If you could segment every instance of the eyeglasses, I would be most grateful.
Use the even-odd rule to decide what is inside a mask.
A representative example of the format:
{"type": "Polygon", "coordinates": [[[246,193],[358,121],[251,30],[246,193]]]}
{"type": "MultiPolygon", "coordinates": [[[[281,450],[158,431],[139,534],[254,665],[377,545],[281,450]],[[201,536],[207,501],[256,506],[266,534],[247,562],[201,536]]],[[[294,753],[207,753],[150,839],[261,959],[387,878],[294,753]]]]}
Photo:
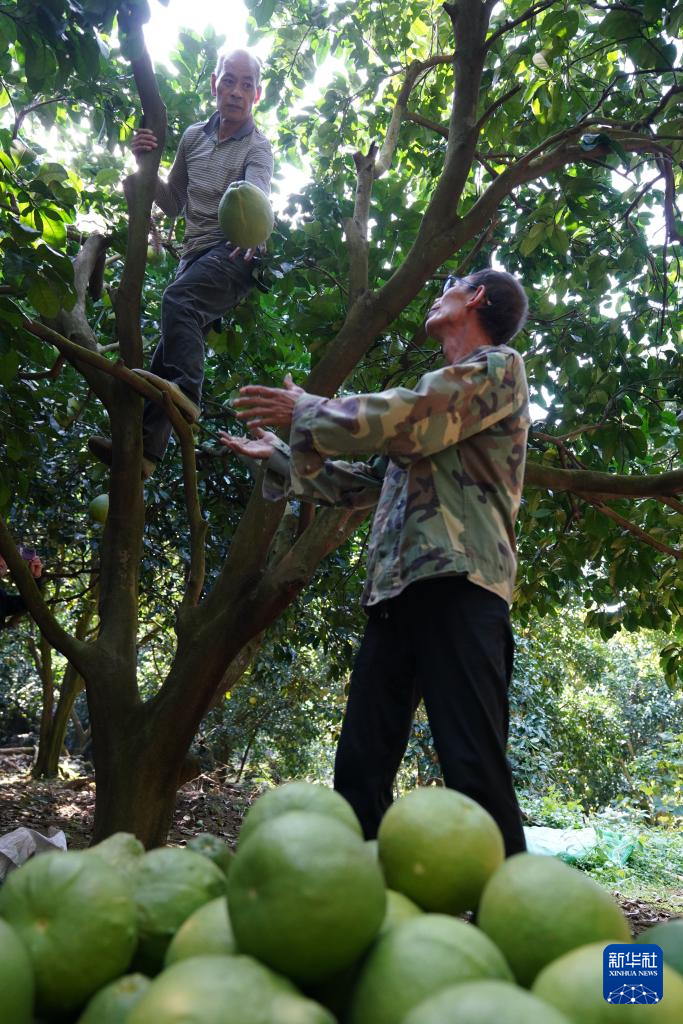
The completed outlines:
{"type": "MultiPolygon", "coordinates": [[[[455,275],[449,275],[446,279],[443,287],[442,294],[444,294],[455,285],[461,284],[472,290],[476,290],[480,286],[473,283],[464,278],[459,277],[455,275]]],[[[486,305],[490,306],[492,303],[490,299],[486,298],[486,305]]]]}

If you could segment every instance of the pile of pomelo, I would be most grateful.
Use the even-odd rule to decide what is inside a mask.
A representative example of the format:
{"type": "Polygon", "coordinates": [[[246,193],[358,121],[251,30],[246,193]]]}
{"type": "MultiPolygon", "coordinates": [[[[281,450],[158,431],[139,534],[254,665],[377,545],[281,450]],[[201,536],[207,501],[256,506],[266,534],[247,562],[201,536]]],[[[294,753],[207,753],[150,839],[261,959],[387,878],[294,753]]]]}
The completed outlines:
{"type": "Polygon", "coordinates": [[[377,842],[365,842],[353,810],[339,795],[324,787],[296,781],[270,791],[254,803],[244,820],[235,856],[216,837],[198,836],[186,849],[166,848],[147,852],[134,837],[120,833],[87,851],[41,854],[10,875],[0,890],[0,1024],[31,1024],[35,1021],[92,1024],[568,1024],[614,1022],[680,1024],[683,1019],[683,921],[670,921],[639,938],[660,944],[665,954],[664,997],[658,1004],[617,1006],[606,1003],[602,993],[602,950],[608,942],[631,942],[630,930],[616,902],[586,875],[552,858],[520,854],[505,860],[501,834],[489,814],[467,797],[446,788],[419,788],[396,802],[384,816],[377,842]],[[477,925],[458,915],[475,910],[477,925]]]}

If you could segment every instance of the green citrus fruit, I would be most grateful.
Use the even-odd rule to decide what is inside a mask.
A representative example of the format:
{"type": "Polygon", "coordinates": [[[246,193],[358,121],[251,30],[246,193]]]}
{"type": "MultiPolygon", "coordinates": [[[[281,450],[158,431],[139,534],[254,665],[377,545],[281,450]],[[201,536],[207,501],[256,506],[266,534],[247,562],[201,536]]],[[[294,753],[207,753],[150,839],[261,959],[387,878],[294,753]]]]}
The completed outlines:
{"type": "Polygon", "coordinates": [[[499,947],[508,960],[519,984],[529,987],[544,966],[570,950],[594,941],[631,942],[630,930],[621,910],[612,897],[587,875],[552,857],[522,853],[510,857],[493,876],[485,888],[479,906],[477,920],[479,926],[499,947]]]}
{"type": "Polygon", "coordinates": [[[0,919],[0,1019],[12,1024],[31,1024],[33,1019],[34,985],[33,971],[28,953],[19,937],[8,923],[0,919]]]}
{"type": "Polygon", "coordinates": [[[380,867],[361,839],[344,824],[329,816],[293,810],[263,823],[239,848],[228,878],[229,914],[240,951],[253,955],[274,969],[298,981],[314,982],[334,974],[354,962],[372,942],[384,917],[386,899],[380,867]]]}
{"type": "Polygon", "coordinates": [[[199,853],[207,857],[211,860],[227,875],[229,871],[234,854],[226,842],[215,836],[209,833],[202,833],[190,839],[186,847],[194,852],[199,853]]]}
{"type": "Polygon", "coordinates": [[[333,1019],[324,1010],[298,994],[291,984],[248,956],[200,956],[174,963],[157,977],[129,1015],[126,1024],[334,1024],[333,1019]]]}
{"type": "Polygon", "coordinates": [[[36,1005],[39,1013],[56,1015],[70,1013],[80,1008],[93,993],[126,971],[135,947],[137,933],[135,905],[122,876],[85,852],[56,852],[39,855],[11,874],[0,890],[0,913],[15,930],[29,953],[36,979],[36,1005]]]}
{"type": "Polygon", "coordinates": [[[165,962],[166,967],[180,960],[196,956],[211,955],[236,955],[237,949],[228,914],[227,901],[224,895],[203,905],[185,920],[173,937],[166,953],[165,962]]]}
{"type": "Polygon", "coordinates": [[[77,1024],[125,1024],[129,1013],[150,986],[150,980],[142,974],[130,974],[121,977],[104,987],[91,998],[82,1014],[78,1019],[77,1024]]]}
{"type": "Polygon", "coordinates": [[[388,887],[404,894],[425,910],[456,914],[475,908],[485,883],[504,860],[504,842],[499,828],[487,811],[468,797],[451,789],[435,787],[425,787],[414,790],[391,805],[381,823],[378,834],[379,854],[388,887]]]}
{"type": "MultiPolygon", "coordinates": [[[[353,992],[363,963],[362,957],[349,967],[316,985],[306,990],[309,995],[329,1009],[341,1020],[345,1019],[353,992]]],[[[386,890],[386,910],[384,918],[376,937],[375,942],[391,929],[411,918],[423,914],[419,907],[402,894],[386,890]]]]}
{"type": "Polygon", "coordinates": [[[235,245],[243,249],[254,248],[266,241],[272,232],[274,224],[274,217],[269,199],[260,188],[246,181],[237,181],[229,185],[219,204],[218,218],[221,229],[229,240],[235,245]]]}
{"type": "Polygon", "coordinates": [[[326,786],[299,781],[294,781],[267,791],[254,802],[245,816],[241,826],[238,841],[239,847],[262,823],[282,814],[292,811],[305,811],[330,816],[338,820],[354,831],[357,835],[362,836],[361,826],[350,804],[339,794],[326,786]]]}
{"type": "Polygon", "coordinates": [[[397,1024],[412,1009],[443,988],[466,981],[488,978],[512,981],[512,974],[502,954],[488,938],[475,926],[445,915],[427,913],[406,921],[389,931],[373,945],[363,966],[352,997],[348,1024],[397,1024]]]}
{"type": "Polygon", "coordinates": [[[603,953],[606,942],[596,942],[571,951],[551,963],[540,972],[532,988],[533,993],[562,1012],[575,1024],[617,1024],[622,1021],[628,1024],[679,1024],[683,1018],[683,980],[677,972],[664,965],[663,978],[663,999],[657,1004],[634,1004],[616,1005],[608,1003],[603,996],[603,953]]]}
{"type": "Polygon", "coordinates": [[[447,988],[421,1003],[406,1016],[402,1024],[570,1024],[569,1018],[523,989],[507,982],[496,980],[471,981],[447,988]]]}
{"type": "Polygon", "coordinates": [[[134,895],[138,910],[139,944],[134,963],[143,973],[152,974],[161,969],[168,945],[181,924],[196,910],[209,901],[225,894],[226,879],[222,871],[206,857],[188,850],[175,848],[160,848],[146,853],[134,880],[134,895]]]}
{"type": "Polygon", "coordinates": [[[109,495],[104,493],[93,498],[89,505],[90,516],[97,522],[104,524],[108,516],[109,504],[109,495]]]}
{"type": "Polygon", "coordinates": [[[635,941],[639,943],[653,943],[659,945],[662,950],[664,961],[670,967],[683,975],[683,917],[655,925],[640,934],[635,941]]]}
{"type": "Polygon", "coordinates": [[[131,833],[118,832],[85,851],[88,855],[100,858],[103,862],[121,873],[131,885],[135,874],[141,864],[145,851],[143,844],[131,833]]]}
{"type": "Polygon", "coordinates": [[[392,890],[386,890],[386,896],[387,900],[385,916],[378,934],[378,938],[390,930],[396,927],[405,921],[422,914],[422,910],[411,900],[401,893],[396,892],[392,890]]]}

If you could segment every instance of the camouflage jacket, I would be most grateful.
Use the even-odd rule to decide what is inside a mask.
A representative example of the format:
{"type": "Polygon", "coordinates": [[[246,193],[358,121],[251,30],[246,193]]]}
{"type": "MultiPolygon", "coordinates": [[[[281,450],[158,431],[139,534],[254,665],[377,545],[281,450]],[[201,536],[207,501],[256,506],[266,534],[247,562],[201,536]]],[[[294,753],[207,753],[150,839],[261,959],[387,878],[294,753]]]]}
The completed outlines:
{"type": "Polygon", "coordinates": [[[521,498],[529,421],[527,384],[521,355],[507,346],[479,347],[458,362],[423,376],[414,390],[399,387],[381,393],[328,399],[311,395],[302,395],[295,406],[289,448],[281,442],[268,463],[263,485],[264,496],[272,501],[286,497],[357,508],[377,506],[369,541],[367,581],[362,600],[367,606],[397,595],[409,584],[425,577],[460,574],[511,603],[516,571],[515,522],[521,498]],[[354,452],[375,453],[384,457],[368,463],[333,460],[328,456],[354,452]]]}

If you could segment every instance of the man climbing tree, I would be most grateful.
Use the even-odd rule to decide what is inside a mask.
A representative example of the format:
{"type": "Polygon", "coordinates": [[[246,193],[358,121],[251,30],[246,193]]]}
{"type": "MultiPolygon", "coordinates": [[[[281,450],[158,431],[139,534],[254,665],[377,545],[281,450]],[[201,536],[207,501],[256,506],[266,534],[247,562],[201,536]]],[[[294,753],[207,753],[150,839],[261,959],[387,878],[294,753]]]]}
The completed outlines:
{"type": "Polygon", "coordinates": [[[269,460],[263,495],[277,501],[287,489],[293,497],[359,507],[377,505],[368,550],[368,577],[362,600],[370,616],[355,664],[335,764],[335,787],[352,803],[368,838],[373,838],[392,798],[393,782],[403,756],[418,703],[423,697],[446,784],[476,799],[494,816],[503,833],[508,855],[525,850],[521,819],[505,754],[508,729],[508,690],[512,669],[513,640],[508,617],[516,571],[515,522],[521,498],[529,418],[527,386],[522,357],[507,345],[527,319],[527,298],[520,284],[509,274],[486,269],[462,278],[448,277],[443,296],[432,304],[426,319],[427,334],[440,342],[446,366],[423,377],[414,389],[396,388],[378,394],[326,399],[306,394],[287,380],[285,390],[247,385],[236,403],[248,411],[237,414],[261,433],[255,442],[222,433],[223,443],[236,453],[269,460]],[[330,461],[327,456],[349,452],[371,452],[389,457],[382,467],[330,461]],[[290,451],[262,426],[290,426],[291,461],[282,459],[290,451]],[[279,470],[286,483],[273,481],[279,470]]]}
{"type": "MultiPolygon", "coordinates": [[[[271,145],[255,125],[251,110],[261,95],[261,68],[258,59],[246,51],[236,50],[220,55],[210,83],[217,109],[207,122],[191,125],[183,135],[167,182],[157,179],[155,201],[168,216],[175,217],[185,211],[186,223],[182,254],[174,282],[163,293],[161,317],[162,336],[153,357],[150,372],[139,371],[154,382],[166,381],[176,405],[191,423],[198,418],[204,372],[204,338],[211,324],[242,300],[253,285],[254,250],[243,251],[224,237],[218,222],[218,206],[229,184],[244,179],[269,194],[273,165],[271,145]]],[[[159,404],[146,400],[143,418],[143,478],[149,477],[166,450],[172,424],[159,404]]],[[[136,134],[131,147],[137,158],[158,147],[154,131],[142,127],[136,134]]],[[[111,463],[112,443],[107,437],[93,436],[89,442],[90,451],[103,462],[111,463]]]]}

